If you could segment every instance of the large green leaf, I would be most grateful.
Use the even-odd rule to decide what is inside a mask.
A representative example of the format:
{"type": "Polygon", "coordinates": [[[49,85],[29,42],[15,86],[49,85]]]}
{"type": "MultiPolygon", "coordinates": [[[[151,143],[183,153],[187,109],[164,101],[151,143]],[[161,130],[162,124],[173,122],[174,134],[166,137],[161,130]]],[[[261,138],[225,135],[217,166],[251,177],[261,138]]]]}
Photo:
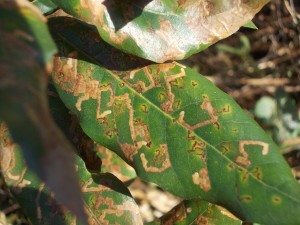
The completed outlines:
{"type": "Polygon", "coordinates": [[[76,172],[73,164],[74,160],[73,151],[71,146],[57,127],[50,116],[46,94],[46,85],[52,66],[51,60],[53,55],[57,51],[54,43],[49,34],[46,24],[46,20],[36,7],[26,0],[12,0],[10,1],[0,1],[0,72],[0,118],[6,122],[9,128],[13,138],[21,147],[29,168],[36,172],[39,177],[46,182],[55,193],[58,200],[64,204],[76,214],[83,221],[85,218],[76,172]]]}
{"type": "Polygon", "coordinates": [[[93,0],[54,0],[56,4],[68,13],[80,19],[96,26],[102,38],[115,47],[132,54],[157,62],[164,62],[168,60],[182,59],[202,50],[219,40],[225,38],[234,33],[243,25],[252,20],[253,16],[270,0],[252,0],[248,1],[220,0],[201,1],[197,0],[180,0],[176,1],[164,0],[101,0],[97,1],[93,0]]]}
{"type": "MultiPolygon", "coordinates": [[[[24,163],[22,154],[18,146],[13,143],[9,136],[8,131],[4,123],[0,123],[0,165],[8,185],[12,193],[32,223],[34,225],[44,224],[45,225],[71,225],[82,224],[67,210],[55,201],[54,196],[40,179],[36,176],[34,172],[27,168],[26,164],[24,163]]],[[[93,175],[88,172],[83,161],[77,156],[76,168],[80,178],[80,184],[84,199],[84,208],[88,216],[89,224],[98,225],[108,224],[137,225],[141,225],[142,223],[138,207],[135,203],[126,187],[116,178],[110,174],[105,174],[93,175]]]]}
{"type": "Polygon", "coordinates": [[[138,174],[142,179],[153,182],[165,189],[183,198],[201,198],[221,205],[228,209],[243,220],[258,222],[267,225],[296,225],[300,223],[300,219],[297,215],[300,211],[300,186],[293,177],[287,164],[278,151],[278,147],[273,142],[255,122],[232,99],[217,88],[208,80],[196,72],[177,63],[154,65],[127,72],[112,72],[94,64],[89,63],[88,59],[64,45],[61,50],[60,57],[56,57],[53,77],[60,95],[67,107],[78,116],[83,129],[93,140],[114,151],[134,166],[138,174]]]}
{"type": "Polygon", "coordinates": [[[225,209],[221,207],[204,201],[198,200],[188,200],[184,201],[169,212],[156,221],[146,224],[149,225],[189,225],[193,224],[198,225],[241,225],[242,222],[225,209]]]}

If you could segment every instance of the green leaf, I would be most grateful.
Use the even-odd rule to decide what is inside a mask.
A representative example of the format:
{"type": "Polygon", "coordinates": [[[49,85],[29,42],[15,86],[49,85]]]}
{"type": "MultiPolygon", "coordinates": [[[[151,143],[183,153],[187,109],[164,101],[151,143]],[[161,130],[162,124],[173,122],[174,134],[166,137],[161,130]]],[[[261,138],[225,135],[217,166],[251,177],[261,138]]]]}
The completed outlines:
{"type": "MultiPolygon", "coordinates": [[[[13,143],[9,136],[8,131],[4,123],[0,123],[0,164],[7,183],[12,193],[30,220],[33,225],[38,225],[42,224],[47,225],[71,225],[82,224],[67,210],[54,199],[54,195],[42,181],[36,176],[34,172],[27,167],[23,160],[22,154],[18,146],[13,143]]],[[[76,166],[80,179],[80,184],[84,200],[84,208],[88,216],[89,224],[121,224],[128,225],[137,224],[142,224],[142,222],[138,207],[123,183],[111,174],[90,174],[86,168],[83,161],[78,157],[76,159],[76,166]]]]}
{"type": "Polygon", "coordinates": [[[188,200],[184,201],[162,217],[157,221],[151,222],[146,225],[170,225],[168,224],[177,225],[181,225],[200,224],[207,225],[205,224],[216,225],[241,225],[242,222],[225,209],[221,207],[204,201],[198,200],[188,200]]]}
{"type": "MultiPolygon", "coordinates": [[[[200,198],[223,206],[245,221],[253,221],[268,225],[280,225],[284,224],[295,225],[300,223],[298,215],[300,211],[300,186],[293,177],[287,164],[279,152],[277,147],[269,137],[232,99],[217,88],[208,80],[196,72],[182,65],[175,63],[148,66],[143,68],[125,72],[112,72],[94,64],[67,45],[63,45],[59,55],[55,60],[55,66],[53,76],[60,96],[68,108],[77,115],[83,129],[93,140],[114,151],[132,165],[142,179],[155,183],[166,190],[184,198],[200,198]]],[[[91,60],[95,61],[92,55],[91,60]]]]}
{"type": "Polygon", "coordinates": [[[135,1],[127,0],[108,0],[104,1],[82,0],[53,0],[58,6],[68,13],[86,22],[96,26],[102,38],[111,45],[125,52],[132,54],[157,62],[164,62],[168,60],[174,60],[183,59],[193,54],[201,51],[217,41],[227,37],[234,33],[247,22],[252,20],[253,16],[270,0],[260,0],[244,1],[237,4],[236,1],[220,0],[203,1],[193,0],[187,1],[183,0],[177,1],[161,0],[163,1],[139,0],[135,1]]]}
{"type": "Polygon", "coordinates": [[[85,218],[76,172],[73,164],[74,160],[73,149],[61,132],[56,126],[49,112],[48,104],[46,94],[46,86],[52,66],[52,57],[57,51],[55,44],[51,38],[47,27],[45,23],[46,19],[33,5],[26,0],[15,0],[13,1],[0,1],[0,22],[1,20],[0,32],[0,119],[6,122],[13,137],[14,141],[20,145],[29,168],[37,174],[39,178],[46,182],[55,193],[57,199],[63,203],[84,222],[85,218]]]}
{"type": "Polygon", "coordinates": [[[247,23],[243,26],[243,27],[257,30],[259,28],[251,21],[247,23]]]}
{"type": "Polygon", "coordinates": [[[50,0],[36,0],[32,1],[32,3],[33,4],[37,7],[38,7],[41,12],[45,15],[48,15],[54,12],[58,9],[57,5],[55,4],[50,0]]]}

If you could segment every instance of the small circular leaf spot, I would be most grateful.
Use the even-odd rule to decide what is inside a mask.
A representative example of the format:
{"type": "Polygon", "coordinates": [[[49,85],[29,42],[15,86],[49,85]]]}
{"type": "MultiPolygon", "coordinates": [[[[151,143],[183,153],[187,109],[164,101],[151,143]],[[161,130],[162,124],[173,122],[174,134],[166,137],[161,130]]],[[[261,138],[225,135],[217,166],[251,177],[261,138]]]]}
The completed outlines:
{"type": "Polygon", "coordinates": [[[272,196],[272,202],[277,205],[281,204],[282,200],[279,196],[272,196]]]}
{"type": "Polygon", "coordinates": [[[241,200],[245,202],[249,202],[252,201],[252,196],[248,195],[245,195],[241,197],[241,200]]]}

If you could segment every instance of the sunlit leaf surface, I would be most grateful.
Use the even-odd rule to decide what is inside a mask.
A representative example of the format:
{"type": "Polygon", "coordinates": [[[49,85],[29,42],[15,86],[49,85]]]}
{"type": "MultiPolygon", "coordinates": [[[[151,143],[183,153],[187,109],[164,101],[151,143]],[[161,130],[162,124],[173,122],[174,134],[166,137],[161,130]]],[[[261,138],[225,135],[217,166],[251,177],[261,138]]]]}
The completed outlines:
{"type": "Polygon", "coordinates": [[[142,179],[156,183],[161,187],[183,198],[200,198],[220,204],[231,211],[242,220],[259,222],[266,225],[299,224],[298,214],[300,210],[300,186],[293,178],[288,166],[278,151],[277,147],[258,125],[227,95],[214,86],[211,82],[196,72],[177,63],[171,63],[147,66],[143,68],[125,72],[110,71],[87,61],[94,60],[93,55],[88,59],[66,45],[62,45],[60,53],[60,57],[56,57],[53,77],[62,100],[71,111],[78,116],[83,129],[93,140],[114,151],[132,165],[142,179]],[[288,213],[290,217],[284,217],[288,213]]]}
{"type": "Polygon", "coordinates": [[[175,1],[161,0],[96,0],[54,0],[55,3],[68,13],[88,23],[95,25],[103,39],[115,47],[132,54],[157,62],[164,62],[168,60],[182,59],[202,50],[221,39],[225,38],[234,33],[243,25],[252,20],[253,16],[270,0],[253,0],[247,1],[225,0],[212,0],[208,1],[190,0],[179,0],[175,1]]]}

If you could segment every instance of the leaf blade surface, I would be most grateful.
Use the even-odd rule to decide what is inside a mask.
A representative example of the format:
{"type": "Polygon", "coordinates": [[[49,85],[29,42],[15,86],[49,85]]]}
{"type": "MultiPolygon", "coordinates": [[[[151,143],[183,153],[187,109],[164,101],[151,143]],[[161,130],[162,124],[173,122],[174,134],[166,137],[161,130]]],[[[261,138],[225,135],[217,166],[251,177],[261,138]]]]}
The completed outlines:
{"type": "Polygon", "coordinates": [[[93,140],[114,151],[132,165],[142,179],[156,183],[161,187],[183,198],[199,198],[222,205],[243,220],[259,222],[263,224],[295,224],[299,222],[296,215],[299,211],[299,185],[292,176],[288,166],[278,151],[278,147],[273,142],[255,122],[227,95],[214,86],[211,82],[196,72],[177,63],[170,63],[158,65],[152,65],[131,71],[119,72],[112,72],[91,63],[75,51],[64,46],[65,57],[57,57],[55,61],[55,71],[53,75],[60,95],[68,108],[78,116],[83,129],[93,140]],[[284,216],[284,212],[294,214],[288,220],[284,216]],[[279,176],[279,172],[286,175],[279,176]]]}
{"type": "Polygon", "coordinates": [[[191,55],[203,50],[219,40],[227,37],[234,33],[242,26],[246,23],[252,20],[253,17],[269,0],[262,0],[241,1],[227,0],[200,1],[194,0],[181,1],[155,0],[141,0],[137,1],[121,0],[109,0],[103,1],[85,0],[59,1],[55,0],[56,4],[68,13],[86,22],[96,26],[102,38],[111,45],[125,52],[156,62],[164,62],[168,60],[177,60],[186,58],[191,55]]]}

